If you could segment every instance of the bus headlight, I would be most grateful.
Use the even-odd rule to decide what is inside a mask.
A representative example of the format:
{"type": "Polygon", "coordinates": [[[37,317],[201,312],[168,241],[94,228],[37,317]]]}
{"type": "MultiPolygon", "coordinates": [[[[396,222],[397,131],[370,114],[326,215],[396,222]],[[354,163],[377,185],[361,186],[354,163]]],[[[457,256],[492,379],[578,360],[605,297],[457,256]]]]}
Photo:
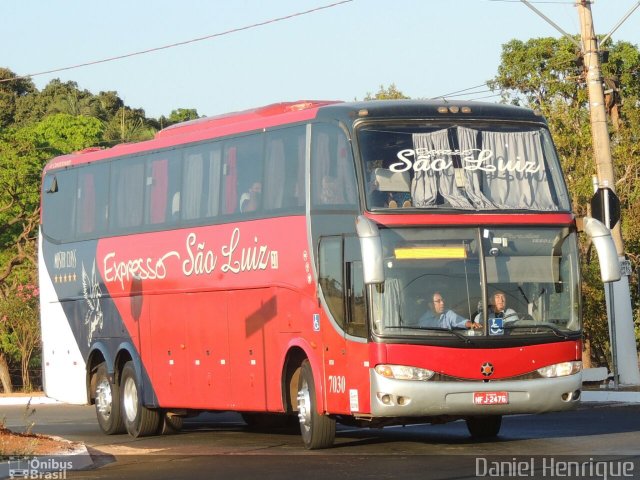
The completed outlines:
{"type": "Polygon", "coordinates": [[[578,373],[582,370],[582,361],[571,361],[569,362],[564,362],[556,364],[541,368],[537,370],[540,375],[547,378],[552,378],[565,376],[572,375],[578,373]]]}
{"type": "Polygon", "coordinates": [[[380,375],[386,378],[402,380],[413,380],[424,381],[428,380],[434,376],[435,372],[430,370],[416,367],[397,365],[386,365],[382,364],[375,367],[375,371],[380,375]]]}

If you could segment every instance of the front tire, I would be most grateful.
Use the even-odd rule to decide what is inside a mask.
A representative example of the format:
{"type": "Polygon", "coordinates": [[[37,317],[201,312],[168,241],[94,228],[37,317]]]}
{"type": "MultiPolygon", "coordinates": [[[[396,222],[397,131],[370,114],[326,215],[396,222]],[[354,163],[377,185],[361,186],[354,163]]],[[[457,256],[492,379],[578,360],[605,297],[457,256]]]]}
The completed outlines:
{"type": "Polygon", "coordinates": [[[316,398],[316,393],[312,370],[308,360],[304,360],[301,366],[298,388],[297,403],[301,434],[303,439],[304,444],[307,449],[319,449],[331,447],[334,443],[336,430],[336,421],[326,415],[319,414],[317,411],[316,398]]]}
{"type": "Polygon", "coordinates": [[[485,416],[471,417],[466,419],[466,425],[472,437],[478,439],[487,439],[496,437],[499,433],[501,427],[502,415],[494,415],[492,416],[485,416]]]}
{"type": "Polygon", "coordinates": [[[142,403],[140,385],[139,381],[136,374],[133,362],[127,362],[122,371],[120,387],[121,393],[122,419],[128,433],[135,438],[154,434],[158,431],[160,420],[160,415],[158,411],[146,408],[142,403]]]}
{"type": "Polygon", "coordinates": [[[121,414],[119,389],[117,384],[112,384],[109,379],[106,365],[103,361],[98,367],[95,374],[95,384],[94,399],[97,419],[101,429],[105,434],[110,435],[124,433],[125,429],[121,414]]]}

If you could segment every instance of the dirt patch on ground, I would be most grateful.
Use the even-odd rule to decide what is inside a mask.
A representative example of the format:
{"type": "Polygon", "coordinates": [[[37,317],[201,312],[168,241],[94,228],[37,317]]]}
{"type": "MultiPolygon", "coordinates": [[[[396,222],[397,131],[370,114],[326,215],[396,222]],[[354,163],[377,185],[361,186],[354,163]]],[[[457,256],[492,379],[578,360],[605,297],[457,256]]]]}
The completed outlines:
{"type": "Polygon", "coordinates": [[[16,433],[4,427],[0,426],[0,457],[7,456],[32,455],[62,455],[70,453],[76,449],[79,445],[62,439],[58,439],[44,435],[29,433],[16,433]]]}

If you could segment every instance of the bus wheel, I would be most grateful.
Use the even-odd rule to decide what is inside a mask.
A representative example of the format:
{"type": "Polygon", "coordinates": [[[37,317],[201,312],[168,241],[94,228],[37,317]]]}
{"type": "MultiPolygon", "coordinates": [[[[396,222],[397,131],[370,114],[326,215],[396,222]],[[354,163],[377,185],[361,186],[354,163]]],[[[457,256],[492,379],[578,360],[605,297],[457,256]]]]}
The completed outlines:
{"type": "Polygon", "coordinates": [[[308,360],[304,360],[301,366],[301,370],[299,379],[297,399],[298,415],[300,423],[300,428],[304,444],[307,449],[317,449],[332,447],[335,438],[336,426],[335,420],[325,415],[318,414],[316,406],[316,394],[312,370],[308,360]]]}
{"type": "Polygon", "coordinates": [[[102,431],[108,435],[124,433],[125,429],[120,410],[120,402],[118,385],[110,383],[107,371],[106,365],[103,361],[96,370],[95,389],[94,393],[96,414],[99,425],[102,431]]]}
{"type": "Polygon", "coordinates": [[[156,433],[158,429],[160,420],[160,415],[158,411],[149,409],[143,406],[140,396],[139,382],[136,375],[134,366],[132,362],[127,362],[124,367],[122,372],[120,390],[121,388],[121,401],[124,424],[128,433],[135,438],[150,435],[156,433]]]}
{"type": "Polygon", "coordinates": [[[472,437],[480,439],[492,438],[497,436],[501,427],[502,415],[495,415],[493,416],[485,416],[471,417],[466,419],[466,425],[472,437]]]}
{"type": "Polygon", "coordinates": [[[170,414],[165,412],[160,415],[160,418],[157,431],[155,432],[158,434],[174,434],[180,432],[183,426],[184,419],[182,416],[170,414]]]}

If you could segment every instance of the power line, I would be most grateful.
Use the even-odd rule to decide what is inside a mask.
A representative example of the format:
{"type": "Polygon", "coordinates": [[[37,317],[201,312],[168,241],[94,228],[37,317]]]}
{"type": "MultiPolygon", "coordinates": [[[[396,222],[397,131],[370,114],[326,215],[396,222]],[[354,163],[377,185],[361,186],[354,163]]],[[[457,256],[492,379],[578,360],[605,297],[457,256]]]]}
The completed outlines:
{"type": "Polygon", "coordinates": [[[502,95],[499,93],[497,94],[487,95],[485,96],[468,99],[468,101],[476,101],[490,98],[499,97],[502,95]]]}
{"type": "MultiPolygon", "coordinates": [[[[530,3],[541,4],[549,4],[560,5],[562,4],[575,5],[575,1],[546,1],[541,0],[537,1],[530,1],[530,3]]],[[[513,3],[521,3],[521,0],[485,0],[488,1],[492,2],[513,3]]]]}
{"type": "MultiPolygon", "coordinates": [[[[487,87],[486,83],[485,83],[474,86],[451,92],[431,98],[431,99],[435,99],[454,96],[459,96],[458,94],[472,90],[474,90],[481,87],[487,87]]],[[[470,92],[469,94],[484,93],[482,92],[470,92]]],[[[484,90],[487,91],[491,91],[489,90],[484,90]]]]}
{"type": "Polygon", "coordinates": [[[238,32],[255,28],[305,15],[353,2],[355,0],[341,0],[341,1],[307,10],[249,25],[184,41],[121,55],[60,68],[53,69],[6,79],[0,79],[0,83],[9,82],[15,80],[22,79],[84,67],[123,59],[189,44],[227,35],[238,32]]]}
{"type": "Polygon", "coordinates": [[[449,95],[445,96],[445,98],[449,98],[466,96],[479,94],[483,93],[494,92],[494,90],[490,89],[486,89],[484,90],[480,90],[466,93],[462,93],[455,95],[449,95]]]}

